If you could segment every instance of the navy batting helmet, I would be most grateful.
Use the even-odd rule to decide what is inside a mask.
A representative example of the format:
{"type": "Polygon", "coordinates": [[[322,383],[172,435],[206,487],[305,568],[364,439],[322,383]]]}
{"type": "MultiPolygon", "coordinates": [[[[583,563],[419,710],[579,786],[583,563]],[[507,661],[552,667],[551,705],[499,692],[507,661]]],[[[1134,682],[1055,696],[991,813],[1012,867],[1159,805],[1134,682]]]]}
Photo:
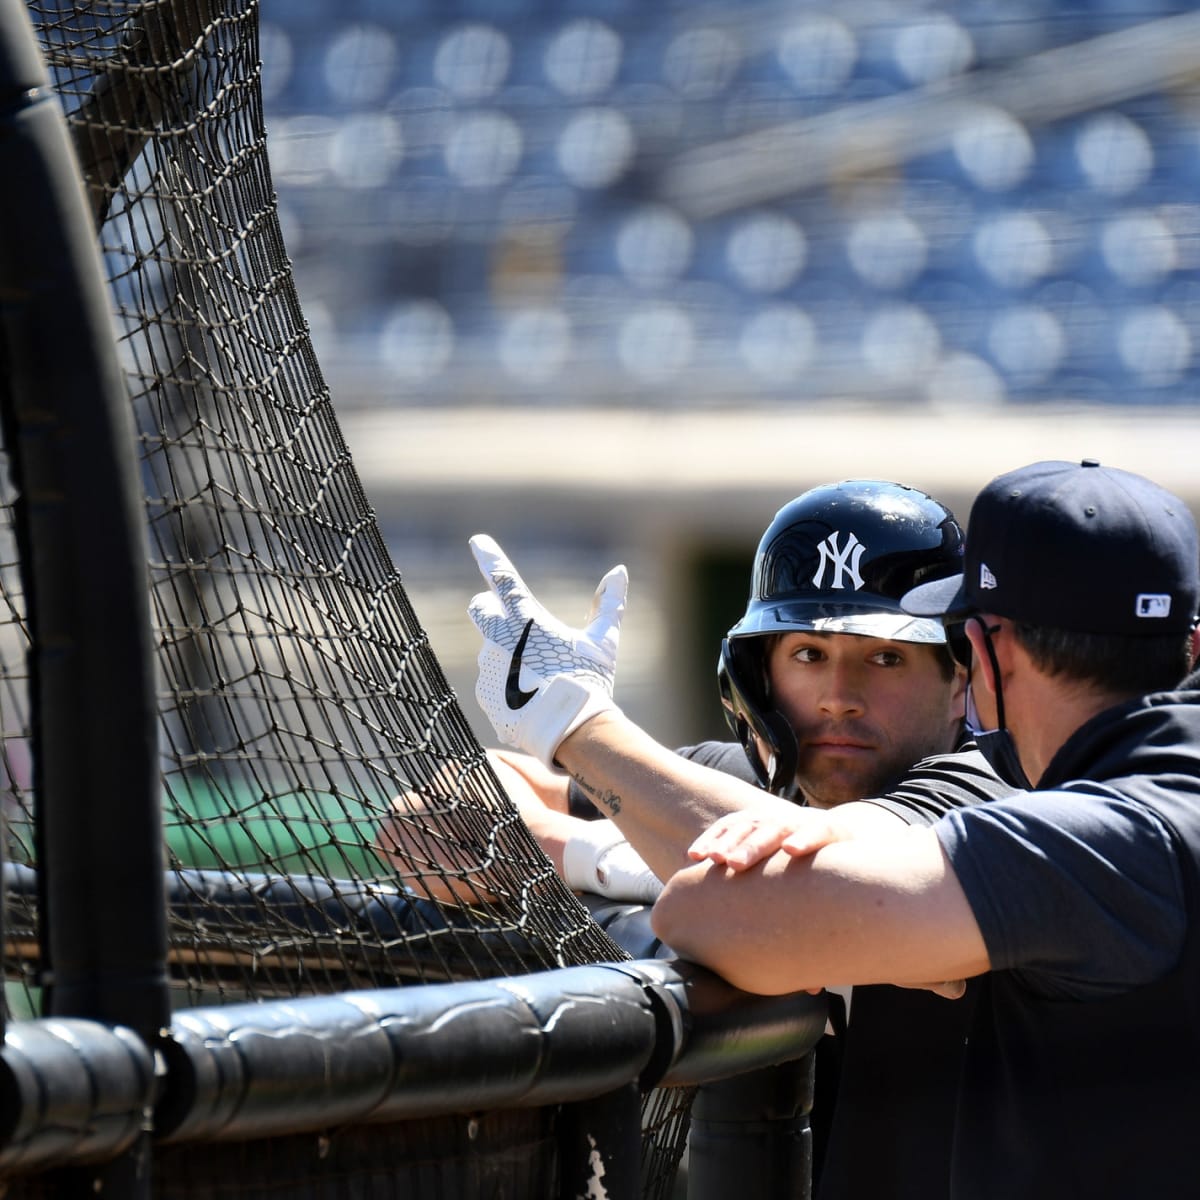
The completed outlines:
{"type": "Polygon", "coordinates": [[[962,572],[963,530],[949,510],[924,492],[894,482],[850,480],[811,489],[781,508],[761,538],[754,561],[750,599],[746,611],[723,640],[717,675],[727,720],[745,750],[760,784],[776,794],[794,795],[798,751],[793,731],[772,703],[766,666],[768,635],[801,630],[854,634],[918,643],[942,644],[947,638],[940,620],[914,617],[902,611],[900,600],[913,586],[962,572]],[[768,754],[764,763],[759,744],[768,754]]]}

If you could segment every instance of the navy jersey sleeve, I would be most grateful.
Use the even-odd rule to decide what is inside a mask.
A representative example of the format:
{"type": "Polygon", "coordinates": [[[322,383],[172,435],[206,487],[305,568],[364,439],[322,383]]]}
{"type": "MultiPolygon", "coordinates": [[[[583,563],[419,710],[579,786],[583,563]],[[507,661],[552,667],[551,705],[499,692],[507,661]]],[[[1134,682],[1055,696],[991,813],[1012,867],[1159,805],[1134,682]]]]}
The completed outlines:
{"type": "MultiPolygon", "coordinates": [[[[675,750],[680,756],[737,778],[751,784],[756,784],[754,773],[740,744],[733,742],[707,741],[675,750]]],[[[598,819],[603,816],[573,779],[568,786],[568,810],[570,814],[587,820],[598,819]]]]}
{"type": "Polygon", "coordinates": [[[867,802],[886,808],[911,825],[931,826],[948,812],[1013,794],[1013,788],[999,779],[978,750],[971,748],[954,753],[930,757],[916,764],[893,791],[882,797],[868,798],[867,802]]]}
{"type": "Polygon", "coordinates": [[[675,752],[683,757],[704,766],[712,768],[751,784],[757,783],[753,770],[743,748],[736,742],[706,741],[693,745],[680,748],[675,752]]]}
{"type": "Polygon", "coordinates": [[[1061,790],[1020,794],[988,804],[953,811],[937,824],[936,833],[962,886],[987,947],[993,969],[1017,969],[1031,987],[1046,995],[1082,999],[1113,994],[1157,980],[1177,963],[1186,930],[1183,885],[1169,826],[1147,807],[1093,785],[1072,785],[1061,790]]]}

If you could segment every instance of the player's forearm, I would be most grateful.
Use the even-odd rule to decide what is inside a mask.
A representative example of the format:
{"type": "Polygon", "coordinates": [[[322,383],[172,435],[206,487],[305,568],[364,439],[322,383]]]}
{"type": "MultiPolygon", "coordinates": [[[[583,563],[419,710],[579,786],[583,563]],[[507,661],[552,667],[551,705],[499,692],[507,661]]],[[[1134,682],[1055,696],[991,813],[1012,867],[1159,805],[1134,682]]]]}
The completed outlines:
{"type": "Polygon", "coordinates": [[[735,872],[708,861],[675,874],[654,908],[654,931],[681,956],[702,963],[745,990],[774,993],[831,986],[887,982],[922,986],[938,980],[960,980],[988,969],[987,952],[973,914],[932,830],[915,828],[900,835],[835,842],[802,859],[779,853],[749,871],[735,872]]]}
{"type": "Polygon", "coordinates": [[[530,755],[501,748],[492,748],[487,752],[493,766],[511,798],[524,810],[525,802],[537,802],[549,809],[564,813],[569,811],[567,777],[546,767],[530,755]]]}
{"type": "Polygon", "coordinates": [[[660,878],[665,880],[688,863],[687,850],[695,838],[719,817],[748,807],[778,802],[749,784],[691,762],[669,750],[615,711],[595,717],[566,739],[557,751],[557,761],[569,772],[601,812],[612,820],[660,878]]]}

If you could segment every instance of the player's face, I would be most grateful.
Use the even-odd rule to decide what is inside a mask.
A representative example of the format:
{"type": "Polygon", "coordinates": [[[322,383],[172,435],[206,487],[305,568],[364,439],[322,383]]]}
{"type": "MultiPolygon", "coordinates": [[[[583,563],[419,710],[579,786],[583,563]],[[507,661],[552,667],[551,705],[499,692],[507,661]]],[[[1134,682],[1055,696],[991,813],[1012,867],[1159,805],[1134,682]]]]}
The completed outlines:
{"type": "Polygon", "coordinates": [[[767,660],[773,702],[795,730],[799,747],[798,784],[812,806],[825,807],[887,792],[919,758],[953,750],[963,711],[963,683],[961,673],[947,679],[933,646],[847,634],[798,631],[778,638],[767,660]]]}

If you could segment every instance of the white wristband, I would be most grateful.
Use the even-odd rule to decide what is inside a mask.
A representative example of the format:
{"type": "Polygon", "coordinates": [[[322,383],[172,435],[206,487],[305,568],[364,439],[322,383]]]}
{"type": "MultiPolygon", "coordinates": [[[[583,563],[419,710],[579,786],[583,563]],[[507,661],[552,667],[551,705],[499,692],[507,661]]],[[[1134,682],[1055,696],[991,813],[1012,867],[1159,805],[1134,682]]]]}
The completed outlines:
{"type": "Polygon", "coordinates": [[[617,708],[611,697],[567,675],[555,675],[544,684],[531,704],[525,748],[552,770],[556,768],[555,753],[563,740],[593,716],[617,708]]]}
{"type": "Polygon", "coordinates": [[[564,881],[574,890],[591,892],[613,899],[642,903],[652,903],[662,891],[663,885],[624,837],[616,825],[606,820],[584,822],[582,831],[568,839],[564,846],[564,881]]]}

